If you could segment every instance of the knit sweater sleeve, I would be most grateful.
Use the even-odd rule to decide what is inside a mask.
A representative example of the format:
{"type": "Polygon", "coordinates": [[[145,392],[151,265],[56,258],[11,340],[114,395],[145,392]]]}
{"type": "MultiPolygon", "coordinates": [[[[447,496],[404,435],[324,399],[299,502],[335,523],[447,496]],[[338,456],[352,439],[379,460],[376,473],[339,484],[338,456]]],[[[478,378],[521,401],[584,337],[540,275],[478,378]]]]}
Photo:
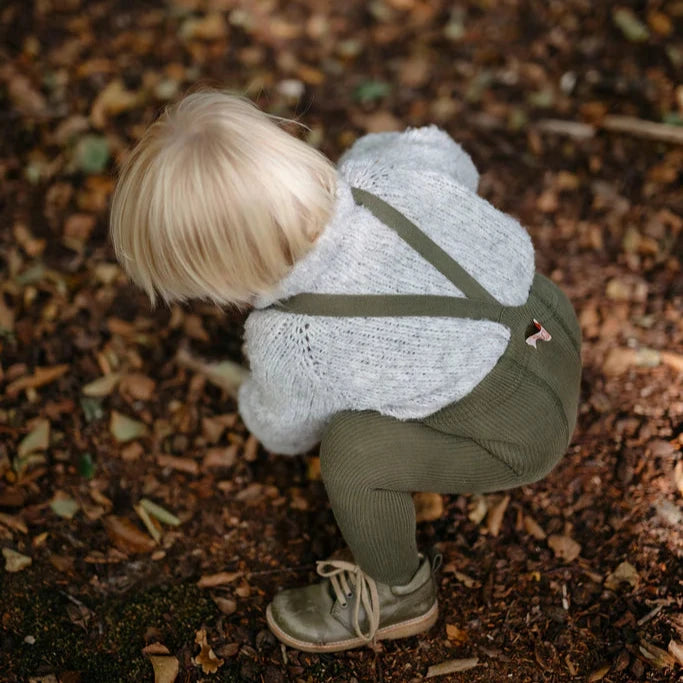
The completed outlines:
{"type": "Polygon", "coordinates": [[[249,316],[245,325],[245,347],[251,369],[250,378],[241,386],[238,396],[239,411],[245,425],[268,450],[279,454],[292,455],[307,452],[319,442],[328,419],[336,410],[333,394],[328,387],[322,389],[313,369],[307,362],[307,355],[302,347],[307,344],[305,323],[298,324],[299,316],[261,311],[256,311],[249,316]]]}
{"type": "Polygon", "coordinates": [[[403,132],[388,132],[368,134],[358,139],[352,146],[339,160],[339,166],[342,170],[348,165],[361,164],[365,166],[372,165],[394,168],[437,171],[443,173],[476,193],[479,180],[479,174],[471,158],[463,148],[452,139],[448,133],[434,125],[409,129],[403,132]]]}

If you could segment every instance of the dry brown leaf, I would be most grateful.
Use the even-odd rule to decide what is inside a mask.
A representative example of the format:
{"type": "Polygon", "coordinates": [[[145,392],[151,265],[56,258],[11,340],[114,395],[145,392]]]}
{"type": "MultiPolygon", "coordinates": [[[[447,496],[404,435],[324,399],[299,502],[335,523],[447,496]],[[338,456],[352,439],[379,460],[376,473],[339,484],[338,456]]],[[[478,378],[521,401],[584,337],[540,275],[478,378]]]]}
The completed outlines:
{"type": "Polygon", "coordinates": [[[201,666],[203,672],[207,674],[216,673],[219,667],[223,665],[224,660],[217,657],[211,648],[208,643],[205,629],[202,629],[196,633],[195,643],[199,645],[201,649],[199,655],[193,659],[193,663],[197,666],[201,666]]]}
{"type": "Polygon", "coordinates": [[[658,668],[673,668],[676,663],[674,656],[668,652],[644,639],[641,637],[639,648],[639,650],[644,657],[652,664],[658,668]]]}
{"type": "Polygon", "coordinates": [[[176,680],[179,670],[179,662],[177,658],[173,656],[167,656],[151,655],[149,659],[154,671],[154,683],[172,683],[176,680]]]}
{"type": "Polygon", "coordinates": [[[625,561],[617,566],[615,570],[606,576],[604,583],[605,587],[611,590],[616,590],[621,583],[628,583],[631,587],[636,588],[640,581],[640,577],[636,569],[629,562],[625,561]]]}
{"type": "Polygon", "coordinates": [[[158,642],[154,642],[149,644],[142,649],[142,653],[146,655],[168,655],[171,653],[166,646],[158,642]]]}
{"type": "Polygon", "coordinates": [[[22,377],[9,384],[6,388],[5,393],[11,397],[26,389],[33,388],[38,388],[54,381],[61,377],[68,371],[70,366],[65,364],[49,367],[37,367],[32,375],[22,377]]]}
{"type": "Polygon", "coordinates": [[[28,529],[25,523],[20,517],[0,512],[0,524],[3,524],[9,528],[24,534],[28,533],[28,529]]]}
{"type": "Polygon", "coordinates": [[[220,572],[215,574],[202,576],[197,584],[201,588],[208,588],[231,583],[242,576],[242,572],[220,572]]]}
{"type": "Polygon", "coordinates": [[[156,382],[150,378],[140,373],[133,373],[125,375],[121,381],[119,388],[121,394],[128,398],[136,400],[149,401],[154,397],[156,386],[156,382]]]}
{"type": "Polygon", "coordinates": [[[32,564],[32,558],[22,554],[9,548],[2,548],[2,553],[5,559],[5,570],[9,573],[18,573],[32,564]]]}
{"type": "Polygon", "coordinates": [[[228,468],[233,466],[236,461],[238,448],[235,444],[224,448],[212,448],[208,449],[202,463],[202,468],[228,468]]]}
{"type": "Polygon", "coordinates": [[[110,373],[112,374],[104,375],[82,387],[82,393],[87,396],[94,397],[102,397],[110,395],[114,390],[120,379],[120,375],[117,373],[110,373]]]}
{"type": "Polygon", "coordinates": [[[568,536],[555,534],[548,537],[548,543],[557,558],[569,562],[575,560],[579,555],[581,551],[581,545],[568,536]]]}
{"type": "Polygon", "coordinates": [[[589,675],[587,679],[587,683],[594,683],[603,679],[607,674],[610,670],[610,666],[611,665],[607,664],[594,671],[589,675]]]}
{"type": "Polygon", "coordinates": [[[683,495],[683,460],[680,460],[676,465],[673,472],[674,480],[680,494],[683,495]]]}
{"type": "Polygon", "coordinates": [[[435,665],[429,667],[425,678],[427,679],[452,673],[469,670],[477,666],[479,662],[478,657],[473,658],[449,660],[439,664],[435,665]]]}
{"type": "Polygon", "coordinates": [[[672,639],[668,645],[668,650],[674,658],[678,663],[679,665],[683,666],[683,644],[681,644],[672,639]]]}
{"type": "Polygon", "coordinates": [[[109,83],[96,97],[91,108],[90,119],[95,128],[102,129],[106,126],[109,117],[117,115],[135,108],[141,101],[141,97],[139,93],[127,90],[122,80],[118,78],[109,83]]]}
{"type": "Polygon", "coordinates": [[[227,25],[223,13],[218,12],[214,12],[201,17],[186,19],[180,28],[180,35],[183,40],[199,40],[208,41],[217,40],[226,37],[227,33],[227,25]]]}
{"type": "Polygon", "coordinates": [[[466,631],[456,626],[451,624],[446,624],[446,631],[448,640],[454,642],[458,644],[462,644],[468,641],[469,637],[466,631]]]}
{"type": "Polygon", "coordinates": [[[545,531],[540,526],[532,517],[528,515],[524,515],[523,522],[525,530],[532,536],[538,540],[544,540],[547,535],[545,531]]]}
{"type": "Polygon", "coordinates": [[[116,411],[112,411],[110,419],[110,432],[119,443],[123,443],[145,436],[148,430],[145,424],[129,417],[116,411]]]}
{"type": "Polygon", "coordinates": [[[417,522],[434,521],[440,519],[443,515],[444,510],[443,499],[441,495],[434,493],[419,492],[413,496],[417,522]]]}
{"type": "Polygon", "coordinates": [[[17,452],[20,459],[32,453],[38,451],[43,451],[47,449],[49,445],[50,431],[50,421],[41,419],[37,421],[29,434],[23,438],[18,447],[17,452]]]}
{"type": "Polygon", "coordinates": [[[500,531],[505,511],[510,501],[510,495],[505,495],[488,510],[486,524],[486,532],[493,536],[497,537],[500,531]]]}
{"type": "Polygon", "coordinates": [[[232,614],[236,611],[237,607],[236,601],[231,599],[214,596],[213,599],[216,604],[221,612],[226,615],[232,614]]]}
{"type": "Polygon", "coordinates": [[[468,505],[468,518],[476,525],[480,524],[486,515],[488,510],[488,505],[486,499],[483,495],[473,495],[468,505]]]}
{"type": "Polygon", "coordinates": [[[162,467],[166,467],[191,474],[199,474],[199,464],[193,459],[185,457],[174,456],[163,454],[156,455],[156,463],[162,467]]]}
{"type": "Polygon", "coordinates": [[[103,518],[103,524],[112,543],[120,550],[125,553],[131,553],[136,554],[149,552],[155,549],[156,545],[153,539],[138,529],[131,521],[126,518],[111,515],[103,518]]]}

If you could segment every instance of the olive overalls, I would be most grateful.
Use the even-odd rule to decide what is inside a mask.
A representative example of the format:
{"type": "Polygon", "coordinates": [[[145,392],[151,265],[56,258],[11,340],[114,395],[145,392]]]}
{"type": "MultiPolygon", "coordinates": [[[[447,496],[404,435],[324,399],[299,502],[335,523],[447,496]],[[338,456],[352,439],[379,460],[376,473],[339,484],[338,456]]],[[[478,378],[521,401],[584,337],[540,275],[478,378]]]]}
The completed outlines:
{"type": "Polygon", "coordinates": [[[499,322],[510,328],[510,343],[493,369],[466,397],[423,419],[403,421],[372,411],[345,411],[334,416],[324,432],[320,452],[322,476],[335,517],[357,564],[375,580],[392,585],[408,583],[419,565],[415,536],[415,515],[411,492],[426,491],[445,494],[487,492],[520,486],[540,479],[552,469],[565,452],[575,427],[581,371],[579,326],[572,305],[559,288],[542,275],[536,274],[526,304],[514,307],[503,306],[442,249],[392,206],[366,191],[353,188],[353,196],[443,274],[467,297],[420,295],[362,295],[298,294],[278,304],[280,310],[305,315],[364,317],[387,316],[446,316],[499,322]],[[551,336],[551,341],[526,342],[538,329],[533,320],[538,321],[551,336]]]}

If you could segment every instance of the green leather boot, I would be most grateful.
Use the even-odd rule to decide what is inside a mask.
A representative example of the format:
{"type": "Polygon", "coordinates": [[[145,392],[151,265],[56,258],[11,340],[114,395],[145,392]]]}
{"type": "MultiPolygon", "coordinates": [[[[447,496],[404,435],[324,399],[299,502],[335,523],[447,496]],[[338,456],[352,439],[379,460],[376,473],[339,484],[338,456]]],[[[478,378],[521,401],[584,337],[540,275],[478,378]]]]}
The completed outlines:
{"type": "Polygon", "coordinates": [[[276,595],[266,612],[269,628],[278,639],[290,647],[309,652],[335,652],[355,648],[377,640],[407,637],[428,630],[439,618],[434,573],[440,563],[440,555],[432,562],[423,557],[419,568],[408,585],[390,586],[375,581],[361,570],[359,566],[350,562],[330,560],[317,563],[317,573],[326,580],[306,587],[285,590],[276,595]]]}

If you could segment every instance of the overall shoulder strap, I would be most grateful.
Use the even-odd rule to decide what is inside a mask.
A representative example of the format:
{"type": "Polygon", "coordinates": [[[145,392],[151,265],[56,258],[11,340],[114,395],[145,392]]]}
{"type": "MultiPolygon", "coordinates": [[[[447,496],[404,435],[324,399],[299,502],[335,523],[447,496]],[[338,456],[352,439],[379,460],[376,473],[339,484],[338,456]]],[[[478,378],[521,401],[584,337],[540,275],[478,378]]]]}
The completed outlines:
{"type": "Polygon", "coordinates": [[[402,239],[449,280],[470,299],[497,303],[490,293],[482,286],[456,261],[404,215],[382,199],[360,188],[352,188],[352,194],[356,202],[366,208],[382,222],[397,233],[402,239]]]}
{"type": "Polygon", "coordinates": [[[302,293],[276,303],[273,307],[284,312],[308,315],[335,317],[402,317],[409,316],[466,318],[470,319],[500,321],[504,308],[499,302],[453,259],[410,220],[382,199],[364,190],[352,188],[354,200],[365,207],[453,283],[468,298],[430,295],[355,295],[302,293]]]}

